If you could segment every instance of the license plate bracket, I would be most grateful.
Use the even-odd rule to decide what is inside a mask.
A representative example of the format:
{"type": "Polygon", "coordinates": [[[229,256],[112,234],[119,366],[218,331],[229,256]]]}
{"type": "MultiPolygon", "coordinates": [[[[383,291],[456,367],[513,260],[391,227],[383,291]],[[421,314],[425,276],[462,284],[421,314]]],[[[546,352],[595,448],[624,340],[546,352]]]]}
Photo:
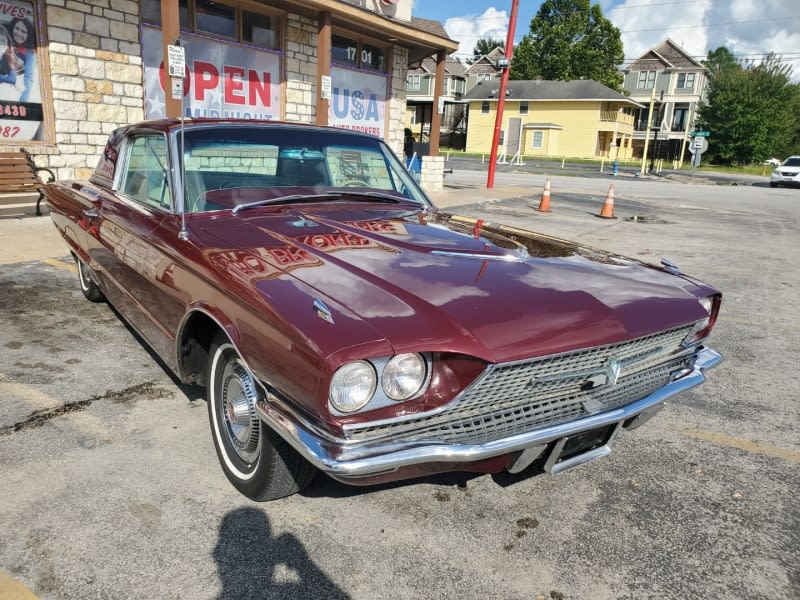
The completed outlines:
{"type": "Polygon", "coordinates": [[[591,461],[607,456],[610,452],[610,446],[621,428],[622,423],[620,422],[566,436],[557,440],[544,466],[544,470],[551,475],[556,475],[591,461]]]}

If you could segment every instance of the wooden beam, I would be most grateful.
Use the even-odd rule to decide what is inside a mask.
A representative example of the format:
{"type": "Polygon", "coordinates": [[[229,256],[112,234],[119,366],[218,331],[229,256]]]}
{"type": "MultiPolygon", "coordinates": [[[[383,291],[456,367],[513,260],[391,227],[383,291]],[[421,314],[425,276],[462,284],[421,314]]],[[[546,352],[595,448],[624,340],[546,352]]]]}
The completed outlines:
{"type": "Polygon", "coordinates": [[[429,156],[439,156],[439,144],[442,115],[439,111],[439,100],[442,94],[442,90],[445,79],[446,50],[440,49],[437,54],[436,77],[435,76],[430,136],[430,145],[429,156]]]}
{"type": "Polygon", "coordinates": [[[161,3],[161,15],[162,49],[164,76],[163,80],[165,87],[165,116],[171,118],[180,118],[181,104],[180,99],[173,99],[170,78],[168,74],[168,55],[167,46],[173,44],[180,36],[179,7],[178,0],[163,0],[161,3]]]}
{"type": "Polygon", "coordinates": [[[322,97],[322,80],[324,76],[330,78],[331,72],[331,52],[332,48],[331,19],[331,12],[324,11],[319,13],[318,22],[317,55],[317,90],[316,113],[316,125],[328,125],[330,99],[326,99],[322,97]]]}

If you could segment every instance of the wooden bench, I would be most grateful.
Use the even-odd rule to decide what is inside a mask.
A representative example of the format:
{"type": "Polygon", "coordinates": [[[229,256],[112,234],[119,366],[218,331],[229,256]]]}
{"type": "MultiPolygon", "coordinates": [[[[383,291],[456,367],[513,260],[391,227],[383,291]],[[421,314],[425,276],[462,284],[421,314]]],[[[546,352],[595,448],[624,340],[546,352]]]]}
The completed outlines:
{"type": "Polygon", "coordinates": [[[32,157],[24,148],[18,151],[0,152],[0,193],[15,193],[38,192],[39,196],[36,203],[36,215],[41,215],[40,204],[44,196],[44,189],[47,183],[55,181],[55,175],[50,169],[36,166],[32,157]],[[39,173],[44,172],[49,173],[49,178],[46,182],[41,180],[39,173]]]}

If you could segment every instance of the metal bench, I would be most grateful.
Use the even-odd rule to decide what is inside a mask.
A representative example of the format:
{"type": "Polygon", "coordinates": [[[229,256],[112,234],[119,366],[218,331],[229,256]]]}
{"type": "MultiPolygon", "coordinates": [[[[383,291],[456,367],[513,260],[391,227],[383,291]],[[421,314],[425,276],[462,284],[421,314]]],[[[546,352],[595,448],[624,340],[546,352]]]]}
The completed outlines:
{"type": "Polygon", "coordinates": [[[38,192],[39,196],[36,203],[36,215],[41,215],[40,204],[44,196],[44,189],[47,183],[55,181],[55,175],[50,169],[36,166],[32,157],[24,148],[18,151],[0,152],[0,193],[15,193],[38,192]],[[41,171],[49,174],[49,179],[43,182],[40,176],[41,171]]]}

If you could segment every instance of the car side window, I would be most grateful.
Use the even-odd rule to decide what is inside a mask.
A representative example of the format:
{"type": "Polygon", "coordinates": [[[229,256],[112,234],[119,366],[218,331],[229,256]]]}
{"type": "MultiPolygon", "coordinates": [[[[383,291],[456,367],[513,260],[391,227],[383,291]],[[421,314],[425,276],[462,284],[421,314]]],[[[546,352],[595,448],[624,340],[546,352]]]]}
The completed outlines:
{"type": "Polygon", "coordinates": [[[167,167],[167,149],[165,137],[159,135],[148,135],[134,138],[129,147],[129,152],[126,164],[126,171],[122,181],[121,191],[131,198],[140,203],[149,206],[168,210],[170,206],[170,198],[169,181],[167,167]]]}

